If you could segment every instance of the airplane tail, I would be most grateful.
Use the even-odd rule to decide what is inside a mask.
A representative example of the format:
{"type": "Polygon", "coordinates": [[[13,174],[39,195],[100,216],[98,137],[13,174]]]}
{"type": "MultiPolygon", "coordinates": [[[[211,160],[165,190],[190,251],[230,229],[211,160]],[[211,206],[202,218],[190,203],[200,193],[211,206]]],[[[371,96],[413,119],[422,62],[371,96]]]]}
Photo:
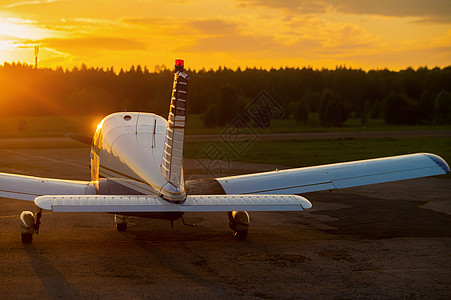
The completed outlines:
{"type": "Polygon", "coordinates": [[[162,188],[162,195],[166,200],[179,201],[183,201],[186,197],[185,185],[183,175],[182,163],[183,155],[183,150],[184,134],[186,111],[187,89],[189,76],[184,71],[184,65],[183,60],[176,60],[173,87],[170,107],[167,126],[161,171],[167,182],[162,188]]]}

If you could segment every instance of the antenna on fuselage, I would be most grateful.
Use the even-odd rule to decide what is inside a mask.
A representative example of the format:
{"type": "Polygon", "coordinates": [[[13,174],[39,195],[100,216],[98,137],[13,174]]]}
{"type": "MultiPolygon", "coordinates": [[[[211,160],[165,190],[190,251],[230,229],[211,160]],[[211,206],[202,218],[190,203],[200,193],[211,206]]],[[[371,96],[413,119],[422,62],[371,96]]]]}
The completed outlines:
{"type": "Polygon", "coordinates": [[[151,148],[154,148],[155,144],[155,140],[156,130],[157,121],[158,120],[154,119],[154,125],[153,132],[152,143],[151,148]]]}
{"type": "Polygon", "coordinates": [[[138,130],[138,124],[140,113],[141,112],[138,112],[136,122],[136,128],[135,133],[137,136],[138,130]]]}

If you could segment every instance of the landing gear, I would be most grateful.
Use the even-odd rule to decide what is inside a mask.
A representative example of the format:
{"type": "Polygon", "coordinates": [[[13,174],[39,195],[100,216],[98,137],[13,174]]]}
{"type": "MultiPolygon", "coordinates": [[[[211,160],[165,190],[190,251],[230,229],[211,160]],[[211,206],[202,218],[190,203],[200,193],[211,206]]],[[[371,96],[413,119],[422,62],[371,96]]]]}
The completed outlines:
{"type": "Polygon", "coordinates": [[[186,223],[182,215],[181,219],[183,223],[183,225],[191,227],[195,227],[197,225],[193,224],[190,224],[186,223]]]}
{"type": "Polygon", "coordinates": [[[22,243],[27,244],[32,242],[33,236],[31,233],[25,233],[21,234],[21,239],[22,243]]]}
{"type": "Polygon", "coordinates": [[[116,227],[119,232],[122,232],[126,231],[127,227],[127,223],[119,223],[121,224],[116,224],[116,227]]]}
{"type": "Polygon", "coordinates": [[[245,240],[247,237],[250,222],[250,218],[248,213],[245,211],[234,211],[232,212],[228,212],[228,219],[229,217],[228,223],[230,228],[232,229],[235,239],[240,240],[245,240]]]}
{"type": "Polygon", "coordinates": [[[125,232],[127,228],[127,225],[129,221],[129,217],[127,216],[115,214],[115,217],[116,227],[119,232],[125,232]]]}
{"type": "Polygon", "coordinates": [[[34,214],[30,211],[23,211],[20,216],[20,225],[21,239],[22,243],[31,243],[33,238],[33,233],[38,234],[39,232],[41,222],[40,221],[42,215],[42,211],[41,209],[35,214],[34,214]]]}

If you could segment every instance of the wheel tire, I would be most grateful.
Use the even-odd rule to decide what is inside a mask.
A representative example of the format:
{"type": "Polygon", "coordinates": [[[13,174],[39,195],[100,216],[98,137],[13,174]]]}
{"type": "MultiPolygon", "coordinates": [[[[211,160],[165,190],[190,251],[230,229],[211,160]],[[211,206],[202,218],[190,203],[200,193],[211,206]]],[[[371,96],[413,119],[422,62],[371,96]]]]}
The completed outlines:
{"type": "Polygon", "coordinates": [[[245,240],[247,237],[248,233],[247,229],[246,231],[234,231],[234,236],[236,240],[245,240]]]}
{"type": "Polygon", "coordinates": [[[120,224],[116,224],[116,227],[119,232],[123,232],[126,231],[127,227],[127,223],[118,223],[120,224]]]}
{"type": "Polygon", "coordinates": [[[22,243],[27,244],[31,243],[33,238],[33,235],[29,233],[24,233],[26,234],[21,234],[21,239],[22,243]]]}

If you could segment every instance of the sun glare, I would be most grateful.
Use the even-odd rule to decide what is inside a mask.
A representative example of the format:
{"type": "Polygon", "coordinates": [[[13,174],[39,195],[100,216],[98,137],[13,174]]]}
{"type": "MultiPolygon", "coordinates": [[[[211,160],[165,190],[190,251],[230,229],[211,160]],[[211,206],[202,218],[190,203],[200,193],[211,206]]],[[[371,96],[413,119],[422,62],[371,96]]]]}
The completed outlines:
{"type": "Polygon", "coordinates": [[[0,63],[17,61],[26,62],[33,62],[33,52],[32,50],[36,43],[33,41],[44,39],[52,36],[51,30],[40,28],[37,24],[37,22],[27,19],[0,17],[0,63]]]}
{"type": "Polygon", "coordinates": [[[8,36],[15,39],[19,38],[20,39],[38,39],[43,38],[46,36],[41,29],[37,28],[31,20],[24,20],[13,18],[4,19],[6,18],[0,18],[0,36],[8,36]]]}

